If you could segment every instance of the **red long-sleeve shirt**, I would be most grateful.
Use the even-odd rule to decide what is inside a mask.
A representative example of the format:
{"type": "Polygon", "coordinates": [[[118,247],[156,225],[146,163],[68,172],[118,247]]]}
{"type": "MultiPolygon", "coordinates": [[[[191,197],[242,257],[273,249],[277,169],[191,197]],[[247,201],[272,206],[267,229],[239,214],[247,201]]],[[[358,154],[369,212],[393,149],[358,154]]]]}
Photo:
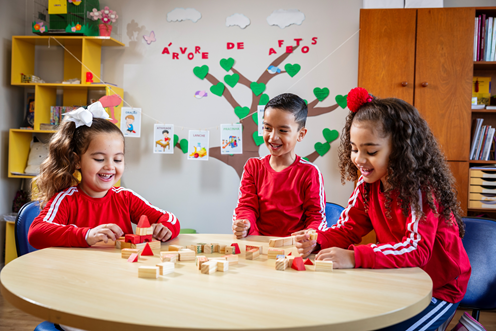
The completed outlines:
{"type": "Polygon", "coordinates": [[[325,207],[326,199],[323,178],[317,166],[297,156],[292,165],[278,173],[269,165],[270,155],[260,158],[251,158],[245,164],[238,195],[238,202],[233,215],[233,222],[242,219],[248,219],[251,225],[248,235],[288,236],[297,231],[309,228],[324,230],[326,228],[325,207]]]}
{"type": "Polygon", "coordinates": [[[430,276],[433,282],[433,297],[453,303],[461,301],[464,296],[471,273],[471,269],[469,260],[460,238],[458,226],[453,217],[453,225],[448,225],[444,219],[438,216],[430,209],[424,193],[421,194],[421,204],[426,219],[421,220],[412,212],[406,218],[397,203],[397,196],[392,196],[392,201],[390,205],[390,212],[391,220],[386,218],[385,197],[380,188],[380,181],[370,184],[368,212],[365,211],[363,195],[365,183],[361,177],[348,203],[337,224],[330,227],[327,231],[319,232],[318,241],[322,248],[337,247],[353,249],[355,253],[355,267],[380,269],[387,268],[420,267],[430,276]],[[376,233],[378,243],[358,246],[351,245],[360,242],[362,237],[373,229],[376,233]]]}
{"type": "Polygon", "coordinates": [[[166,215],[166,219],[160,222],[172,232],[171,239],[176,237],[180,230],[180,223],[174,214],[160,209],[152,205],[139,195],[131,190],[121,187],[114,187],[102,198],[93,198],[85,194],[78,186],[74,186],[60,192],[53,196],[31,225],[28,235],[28,239],[31,245],[38,249],[49,247],[88,247],[86,240],[86,234],[90,229],[103,224],[112,223],[116,224],[127,234],[133,234],[131,222],[137,224],[141,215],[147,215],[150,224],[156,223],[162,215],[166,215]]]}

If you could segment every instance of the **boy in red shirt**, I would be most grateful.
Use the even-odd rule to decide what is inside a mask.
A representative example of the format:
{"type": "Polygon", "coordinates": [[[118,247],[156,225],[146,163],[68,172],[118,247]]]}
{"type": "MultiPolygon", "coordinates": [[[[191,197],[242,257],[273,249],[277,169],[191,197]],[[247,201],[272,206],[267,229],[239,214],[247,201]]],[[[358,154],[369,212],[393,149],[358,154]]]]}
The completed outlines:
{"type": "Polygon", "coordinates": [[[325,205],[326,201],[323,178],[317,166],[295,154],[296,143],[302,141],[307,132],[305,125],[308,110],[305,101],[293,94],[285,93],[274,98],[266,105],[264,115],[264,130],[263,137],[270,154],[264,157],[249,159],[245,165],[239,189],[238,202],[233,215],[232,230],[238,239],[249,235],[288,236],[297,231],[310,228],[322,230],[326,229],[325,205]]]}

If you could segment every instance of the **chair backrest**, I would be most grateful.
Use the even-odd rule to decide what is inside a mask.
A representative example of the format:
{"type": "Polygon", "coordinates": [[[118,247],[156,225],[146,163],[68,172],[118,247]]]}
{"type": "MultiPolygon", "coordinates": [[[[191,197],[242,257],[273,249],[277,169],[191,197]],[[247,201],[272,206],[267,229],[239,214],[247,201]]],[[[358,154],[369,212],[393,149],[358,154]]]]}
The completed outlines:
{"type": "Polygon", "coordinates": [[[19,211],[15,223],[15,234],[17,254],[19,257],[25,254],[37,250],[29,244],[28,239],[28,232],[32,222],[39,214],[41,210],[38,201],[31,201],[23,206],[19,211]]]}
{"type": "Polygon", "coordinates": [[[335,224],[337,223],[341,214],[344,209],[345,208],[340,205],[335,203],[328,202],[327,201],[325,210],[326,214],[327,226],[330,227],[335,224]]]}
{"type": "Polygon", "coordinates": [[[496,309],[496,221],[492,219],[473,217],[464,217],[463,220],[466,225],[466,233],[462,240],[471,264],[472,271],[467,290],[464,299],[460,302],[460,307],[476,309],[496,309]]]}

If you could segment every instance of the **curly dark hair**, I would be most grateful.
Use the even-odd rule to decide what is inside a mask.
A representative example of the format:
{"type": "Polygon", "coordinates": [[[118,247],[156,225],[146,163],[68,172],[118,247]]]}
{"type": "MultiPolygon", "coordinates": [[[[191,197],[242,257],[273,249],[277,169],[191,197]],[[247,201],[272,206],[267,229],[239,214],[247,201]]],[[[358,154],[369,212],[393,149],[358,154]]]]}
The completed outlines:
{"type": "MultiPolygon", "coordinates": [[[[341,139],[339,150],[339,162],[342,184],[345,180],[358,181],[358,170],[351,158],[350,129],[353,123],[368,121],[376,124],[384,138],[390,135],[392,148],[388,163],[388,174],[386,180],[385,190],[387,217],[391,217],[389,212],[392,201],[391,194],[394,190],[398,197],[397,201],[406,217],[411,209],[424,220],[425,216],[420,205],[418,193],[419,189],[425,193],[428,204],[434,213],[443,217],[448,225],[453,225],[452,214],[458,225],[460,238],[463,238],[465,231],[461,215],[460,203],[457,199],[457,191],[455,187],[455,182],[444,155],[441,151],[439,146],[427,123],[420,115],[417,109],[403,100],[392,98],[379,99],[372,96],[373,100],[362,105],[357,112],[352,112],[347,116],[341,139]],[[440,210],[438,211],[434,203],[434,199],[439,204],[440,210]]],[[[369,184],[365,183],[364,198],[367,207],[368,202],[369,184]]]]}

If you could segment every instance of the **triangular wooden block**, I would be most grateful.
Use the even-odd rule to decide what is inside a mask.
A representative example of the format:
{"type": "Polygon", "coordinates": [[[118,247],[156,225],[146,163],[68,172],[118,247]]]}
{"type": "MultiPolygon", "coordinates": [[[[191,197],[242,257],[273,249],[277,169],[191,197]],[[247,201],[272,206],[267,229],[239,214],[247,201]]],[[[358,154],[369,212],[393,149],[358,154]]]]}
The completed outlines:
{"type": "Polygon", "coordinates": [[[142,215],[138,223],[137,227],[143,228],[147,228],[151,226],[149,222],[148,217],[146,215],[142,215]]]}
{"type": "Polygon", "coordinates": [[[138,262],[138,258],[139,258],[137,253],[132,253],[134,254],[131,254],[127,261],[132,263],[137,262],[138,262]]]}
{"type": "Polygon", "coordinates": [[[142,252],[141,253],[142,256],[153,256],[154,254],[151,248],[147,242],[142,252]]]}
{"type": "Polygon", "coordinates": [[[291,256],[292,254],[292,252],[290,252],[286,255],[291,256]]]}
{"type": "Polygon", "coordinates": [[[236,243],[232,243],[231,246],[235,248],[234,254],[238,254],[242,253],[240,251],[239,245],[236,243]]]}
{"type": "Polygon", "coordinates": [[[304,261],[304,265],[314,265],[314,263],[308,258],[304,261]]]}
{"type": "Polygon", "coordinates": [[[298,271],[305,271],[306,269],[303,263],[303,261],[302,257],[295,257],[292,264],[291,268],[292,268],[298,271]]]}

